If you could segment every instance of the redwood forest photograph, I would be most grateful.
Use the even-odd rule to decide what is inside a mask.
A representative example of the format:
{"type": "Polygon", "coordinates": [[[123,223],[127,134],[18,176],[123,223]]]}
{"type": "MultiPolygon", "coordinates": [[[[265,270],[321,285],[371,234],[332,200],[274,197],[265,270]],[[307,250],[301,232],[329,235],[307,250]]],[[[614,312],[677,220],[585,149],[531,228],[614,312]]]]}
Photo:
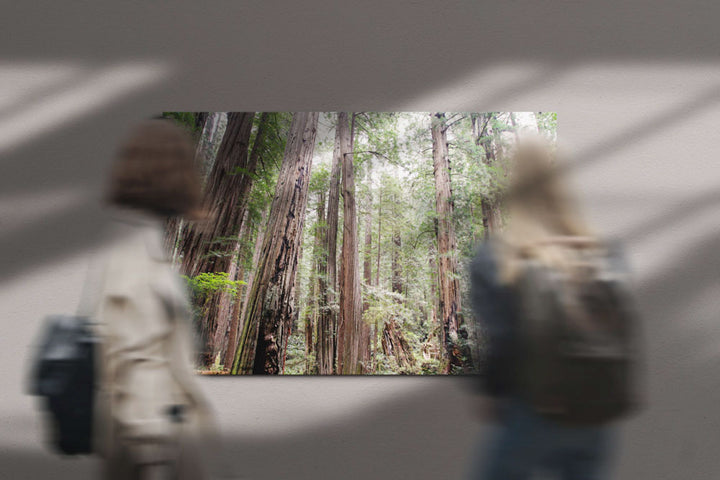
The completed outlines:
{"type": "Polygon", "coordinates": [[[548,112],[164,112],[163,117],[186,128],[196,143],[195,158],[203,179],[203,211],[196,221],[170,219],[165,226],[166,245],[176,268],[189,287],[199,350],[196,372],[206,375],[459,375],[474,372],[482,355],[482,337],[469,305],[467,268],[479,244],[508,221],[499,199],[507,184],[508,160],[524,130],[554,142],[557,134],[557,114],[548,112]]]}

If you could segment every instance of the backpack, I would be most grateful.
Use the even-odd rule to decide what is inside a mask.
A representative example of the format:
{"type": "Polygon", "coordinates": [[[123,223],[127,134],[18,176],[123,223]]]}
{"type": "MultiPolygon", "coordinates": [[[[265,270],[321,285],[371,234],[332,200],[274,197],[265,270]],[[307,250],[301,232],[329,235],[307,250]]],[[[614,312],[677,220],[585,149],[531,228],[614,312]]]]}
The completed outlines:
{"type": "Polygon", "coordinates": [[[519,356],[518,363],[519,393],[539,414],[560,424],[575,426],[604,424],[623,417],[635,407],[635,373],[637,362],[637,318],[631,305],[630,289],[623,275],[614,268],[607,254],[597,249],[578,249],[583,262],[576,267],[577,273],[560,272],[531,259],[523,259],[516,287],[519,298],[518,325],[519,356]]]}
{"type": "Polygon", "coordinates": [[[51,445],[61,453],[72,455],[92,453],[92,439],[96,377],[95,370],[95,352],[98,339],[86,317],[65,315],[51,315],[46,320],[46,324],[36,357],[31,383],[31,393],[43,398],[49,417],[52,432],[51,445]]]}

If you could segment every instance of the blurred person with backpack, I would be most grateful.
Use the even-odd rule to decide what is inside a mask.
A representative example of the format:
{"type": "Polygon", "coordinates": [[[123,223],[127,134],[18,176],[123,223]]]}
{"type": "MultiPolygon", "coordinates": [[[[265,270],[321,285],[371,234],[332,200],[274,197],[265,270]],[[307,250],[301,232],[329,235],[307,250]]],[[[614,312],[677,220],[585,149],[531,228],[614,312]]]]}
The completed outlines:
{"type": "Polygon", "coordinates": [[[102,262],[100,288],[95,316],[100,334],[98,405],[96,419],[96,447],[105,460],[106,478],[119,480],[152,478],[201,479],[207,476],[197,448],[205,434],[211,434],[212,417],[209,405],[193,377],[194,351],[191,312],[185,286],[173,268],[163,241],[163,223],[168,216],[196,217],[201,208],[201,180],[194,163],[194,149],[188,134],[169,120],[155,119],[146,121],[136,127],[122,147],[111,171],[107,200],[115,209],[112,236],[116,241],[107,257],[102,262]]]}
{"type": "Polygon", "coordinates": [[[171,216],[201,219],[201,181],[194,162],[194,149],[187,133],[169,120],[153,119],[138,125],[121,148],[110,174],[107,201],[113,208],[111,225],[107,232],[111,245],[107,253],[97,259],[85,286],[77,315],[50,315],[37,352],[31,388],[33,394],[43,397],[52,433],[51,442],[56,450],[67,455],[98,454],[104,459],[104,478],[111,480],[189,479],[200,480],[208,476],[202,453],[217,432],[209,405],[194,379],[192,360],[194,356],[191,311],[185,286],[173,268],[163,240],[163,222],[171,216]]]}
{"type": "Polygon", "coordinates": [[[604,243],[580,215],[563,184],[551,149],[540,141],[530,140],[519,144],[514,161],[510,188],[504,201],[509,220],[505,229],[481,245],[470,267],[472,303],[485,344],[481,378],[483,390],[489,398],[486,409],[498,423],[483,458],[476,458],[471,478],[487,480],[525,480],[538,471],[549,471],[565,480],[598,480],[607,477],[607,465],[612,455],[614,421],[624,417],[636,404],[637,323],[624,262],[617,246],[604,243]]]}

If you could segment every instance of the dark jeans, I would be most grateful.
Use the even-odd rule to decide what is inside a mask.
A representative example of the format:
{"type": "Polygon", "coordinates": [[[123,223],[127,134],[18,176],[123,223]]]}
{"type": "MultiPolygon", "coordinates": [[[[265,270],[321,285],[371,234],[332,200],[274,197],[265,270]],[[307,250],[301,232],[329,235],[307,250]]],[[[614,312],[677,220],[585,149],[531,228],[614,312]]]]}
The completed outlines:
{"type": "Polygon", "coordinates": [[[480,447],[485,453],[478,458],[482,460],[476,464],[471,476],[472,480],[526,480],[532,478],[535,473],[550,472],[551,476],[541,478],[558,478],[564,480],[601,480],[607,478],[606,468],[608,461],[612,432],[610,427],[588,427],[576,428],[560,426],[543,418],[531,410],[529,406],[518,400],[510,400],[504,409],[499,424],[488,441],[483,441],[480,447]]]}

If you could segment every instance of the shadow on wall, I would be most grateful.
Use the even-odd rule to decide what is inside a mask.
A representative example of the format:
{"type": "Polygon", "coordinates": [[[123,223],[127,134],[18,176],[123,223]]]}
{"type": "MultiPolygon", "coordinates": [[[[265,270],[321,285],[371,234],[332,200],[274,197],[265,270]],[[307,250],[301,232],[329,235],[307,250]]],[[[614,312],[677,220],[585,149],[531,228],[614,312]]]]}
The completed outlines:
{"type": "MultiPolygon", "coordinates": [[[[127,128],[140,118],[156,114],[151,109],[151,97],[158,93],[155,88],[114,109],[111,119],[104,111],[97,112],[60,130],[53,131],[32,142],[3,155],[0,165],[0,199],[3,209],[41,211],[15,228],[5,228],[0,236],[0,247],[3,276],[0,283],[9,281],[17,274],[80,252],[91,250],[102,242],[103,226],[107,218],[102,209],[101,198],[106,172],[115,153],[115,149],[127,128]],[[62,195],[71,191],[74,200],[60,209],[49,209],[46,200],[36,200],[53,192],[62,195]]],[[[625,147],[671,127],[701,111],[716,107],[720,101],[720,89],[713,89],[700,94],[683,104],[656,115],[654,120],[625,128],[623,133],[604,140],[584,151],[577,152],[575,160],[565,165],[570,170],[580,169],[601,162],[625,147]]],[[[496,93],[500,95],[517,95],[530,93],[543,82],[553,78],[552,66],[513,88],[500,88],[496,93]]],[[[720,203],[720,198],[711,193],[697,199],[699,206],[709,206],[720,203]]],[[[662,228],[669,219],[664,218],[640,228],[662,228]]],[[[559,69],[570,69],[572,64],[563,64],[559,69]]]]}
{"type": "MultiPolygon", "coordinates": [[[[322,423],[288,434],[247,435],[234,431],[225,435],[223,450],[226,461],[234,472],[248,479],[309,479],[341,478],[345,480],[366,480],[372,478],[462,478],[476,434],[476,423],[469,422],[471,405],[465,397],[468,390],[462,383],[468,379],[437,377],[431,380],[432,388],[414,390],[409,394],[387,398],[359,410],[348,411],[344,418],[322,423]]],[[[90,478],[99,466],[97,460],[79,459],[62,459],[41,451],[0,451],[0,463],[7,478],[46,478],[50,471],[55,480],[90,478]]],[[[218,379],[207,380],[257,386],[261,379],[218,379]]],[[[298,381],[322,383],[322,379],[312,377],[307,379],[291,378],[281,379],[291,384],[298,381]]],[[[384,380],[389,384],[395,380],[389,377],[384,380]]]]}
{"type": "Polygon", "coordinates": [[[641,416],[625,425],[620,445],[620,479],[651,478],[675,478],[678,472],[686,472],[689,478],[710,480],[716,477],[720,467],[717,448],[720,443],[720,420],[717,403],[720,387],[718,376],[720,372],[720,326],[717,322],[720,294],[718,245],[720,245],[720,232],[715,232],[683,247],[683,252],[665,265],[661,273],[640,285],[638,301],[644,328],[643,336],[646,349],[646,361],[647,405],[641,416]]]}
{"type": "MultiPolygon", "coordinates": [[[[684,382],[702,377],[699,369],[710,368],[706,373],[715,372],[706,379],[715,379],[720,371],[720,346],[716,343],[720,327],[716,320],[718,311],[705,312],[701,309],[708,304],[717,303],[720,293],[720,256],[718,252],[720,244],[720,230],[684,246],[683,251],[672,262],[665,265],[661,274],[640,285],[639,298],[643,322],[650,342],[658,351],[653,352],[654,368],[672,369],[678,376],[673,378],[673,383],[664,384],[663,388],[678,388],[674,381],[684,382]]],[[[660,397],[680,395],[683,401],[688,400],[687,389],[678,392],[664,391],[660,397]]],[[[719,383],[710,381],[705,385],[717,387],[719,383]]]]}
{"type": "MultiPolygon", "coordinates": [[[[430,95],[429,104],[438,103],[431,94],[478,71],[492,73],[498,67],[514,63],[534,65],[534,75],[522,74],[482,93],[476,108],[496,108],[555,80],[575,66],[590,61],[626,61],[630,62],[716,60],[713,33],[720,6],[703,4],[699,15],[667,15],[662,2],[634,2],[632,6],[618,0],[600,5],[537,4],[530,2],[463,3],[439,10],[433,5],[393,8],[378,0],[343,6],[330,4],[316,10],[301,4],[267,4],[258,9],[236,4],[198,12],[196,2],[177,2],[173,8],[173,21],[168,23],[166,7],[148,4],[140,12],[118,6],[110,16],[105,8],[83,4],[80,10],[50,4],[39,10],[21,5],[6,14],[5,34],[15,40],[0,46],[4,58],[24,62],[41,59],[50,64],[74,65],[87,75],[72,76],[73,83],[60,74],[56,87],[45,86],[34,93],[46,103],[92,78],[93,67],[108,69],[113,63],[145,58],[169,63],[177,69],[158,87],[140,89],[122,105],[100,106],[81,121],[64,118],[63,128],[3,156],[0,165],[0,202],[13,205],[37,194],[69,190],[83,192],[76,204],[44,215],[0,235],[3,283],[26,270],[97,246],[103,215],[96,206],[106,167],[125,128],[139,118],[170,108],[200,106],[209,110],[336,110],[339,104],[350,110],[381,110],[409,104],[430,95]],[[359,19],[373,18],[382,11],[382,22],[370,26],[359,19]],[[132,18],[132,35],[115,23],[132,18]],[[266,37],[269,28],[275,41],[257,42],[247,40],[266,37]],[[681,42],[666,31],[684,31],[681,42]],[[439,28],[438,15],[454,28],[439,28]]],[[[650,133],[671,126],[697,110],[717,106],[719,91],[708,91],[686,105],[657,117],[654,122],[637,126],[578,156],[582,162],[592,162],[650,133]]],[[[39,102],[26,100],[5,105],[0,122],[22,114],[39,102]]]]}
{"type": "MultiPolygon", "coordinates": [[[[107,214],[103,211],[102,198],[108,168],[122,137],[130,126],[139,119],[157,113],[149,111],[146,105],[139,105],[137,99],[113,106],[112,118],[104,111],[95,111],[69,124],[63,123],[53,130],[3,154],[0,161],[0,210],[3,214],[3,228],[0,237],[0,264],[4,273],[0,283],[11,281],[16,275],[81,252],[89,252],[102,242],[107,214]]],[[[153,89],[144,91],[144,96],[153,94],[153,89]]]]}

